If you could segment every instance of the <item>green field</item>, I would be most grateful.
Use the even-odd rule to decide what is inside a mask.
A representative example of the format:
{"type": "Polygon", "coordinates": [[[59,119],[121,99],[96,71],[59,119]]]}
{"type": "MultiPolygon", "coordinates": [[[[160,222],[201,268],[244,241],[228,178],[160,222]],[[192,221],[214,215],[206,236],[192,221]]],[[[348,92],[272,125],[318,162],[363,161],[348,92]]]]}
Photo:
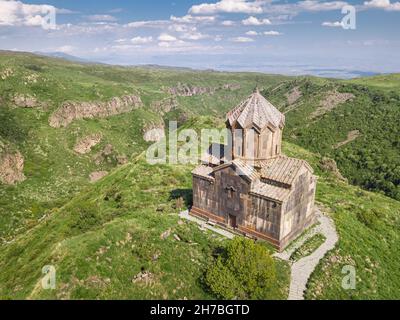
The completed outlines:
{"type": "MultiPolygon", "coordinates": [[[[337,247],[324,258],[312,276],[306,296],[310,299],[399,299],[400,277],[400,241],[399,237],[400,197],[400,98],[397,88],[398,75],[344,81],[304,77],[295,78],[251,73],[234,73],[79,64],[27,54],[0,52],[0,156],[18,150],[23,155],[26,180],[14,186],[0,185],[0,297],[4,299],[30,298],[35,299],[215,299],[204,285],[203,277],[206,267],[226,241],[211,233],[200,230],[197,225],[179,220],[178,213],[189,205],[191,200],[191,166],[150,165],[145,162],[143,153],[150,144],[143,140],[143,129],[148,124],[177,119],[182,129],[223,127],[225,113],[251,93],[257,84],[263,89],[262,93],[286,114],[284,151],[287,155],[308,160],[318,175],[317,201],[334,220],[340,237],[337,247]],[[129,94],[140,95],[144,106],[131,112],[109,117],[73,121],[68,127],[55,129],[49,126],[48,118],[65,101],[106,101],[129,94]],[[199,87],[218,88],[215,93],[176,98],[179,106],[161,113],[156,103],[172,96],[166,90],[180,83],[199,87]],[[103,139],[88,154],[80,155],[73,151],[77,140],[94,133],[101,133],[103,139]],[[46,265],[55,265],[57,272],[57,290],[41,289],[42,268],[46,265]],[[357,275],[356,290],[344,290],[341,286],[344,265],[354,265],[357,275]],[[321,110],[321,102],[332,92],[354,95],[352,99],[321,110]],[[34,96],[40,104],[33,108],[16,108],[13,98],[18,94],[34,96]],[[324,156],[335,159],[341,173],[349,182],[344,182],[320,164],[324,156]],[[108,176],[96,183],[89,183],[89,174],[95,171],[109,171],[108,176]],[[109,143],[114,151],[97,164],[94,159],[109,143]],[[286,96],[295,88],[302,93],[294,102],[286,96]],[[354,129],[359,132],[356,138],[338,147],[354,129]],[[219,89],[225,84],[241,85],[237,90],[219,89]],[[120,166],[116,160],[122,154],[130,161],[120,166]],[[146,280],[134,280],[143,271],[150,273],[146,280]],[[168,230],[169,237],[161,237],[168,230]]],[[[276,265],[282,290],[278,298],[283,299],[287,293],[289,270],[285,263],[279,261],[276,265]]]]}

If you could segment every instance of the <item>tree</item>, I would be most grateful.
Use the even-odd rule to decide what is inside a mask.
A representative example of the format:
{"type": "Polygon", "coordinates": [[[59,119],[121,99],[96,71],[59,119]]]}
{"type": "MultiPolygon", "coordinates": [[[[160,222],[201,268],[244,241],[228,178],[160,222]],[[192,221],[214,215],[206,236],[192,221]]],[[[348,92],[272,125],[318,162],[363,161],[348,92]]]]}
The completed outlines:
{"type": "Polygon", "coordinates": [[[208,268],[205,275],[205,282],[212,292],[220,299],[275,299],[277,290],[275,262],[265,247],[250,240],[236,236],[227,246],[225,252],[214,261],[208,268]]]}

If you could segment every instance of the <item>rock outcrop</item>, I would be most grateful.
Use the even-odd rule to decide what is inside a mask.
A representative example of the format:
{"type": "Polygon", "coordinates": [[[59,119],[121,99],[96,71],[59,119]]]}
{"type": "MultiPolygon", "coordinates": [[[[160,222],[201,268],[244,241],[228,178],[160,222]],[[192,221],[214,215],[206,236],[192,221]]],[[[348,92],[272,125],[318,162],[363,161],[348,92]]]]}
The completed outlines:
{"type": "Polygon", "coordinates": [[[185,96],[185,97],[204,94],[213,94],[215,93],[215,89],[210,87],[205,87],[193,86],[189,84],[185,84],[179,83],[176,87],[172,87],[168,89],[168,93],[177,96],[185,96]]]}
{"type": "Polygon", "coordinates": [[[151,108],[155,111],[163,115],[164,114],[169,112],[175,109],[179,106],[177,99],[175,97],[171,97],[159,101],[155,101],[151,104],[151,108]]]}
{"type": "Polygon", "coordinates": [[[15,106],[21,108],[32,108],[40,106],[40,104],[37,99],[37,98],[33,96],[28,94],[26,95],[21,94],[17,94],[13,97],[12,101],[15,106]]]}
{"type": "Polygon", "coordinates": [[[159,123],[161,124],[147,124],[143,129],[143,139],[147,142],[158,142],[165,138],[165,129],[164,124],[159,123]]]}
{"type": "Polygon", "coordinates": [[[241,89],[241,85],[239,84],[231,84],[227,83],[229,84],[223,84],[221,87],[222,89],[227,90],[234,91],[239,90],[241,89]]]}
{"type": "Polygon", "coordinates": [[[345,141],[340,142],[333,146],[334,149],[337,149],[357,139],[361,134],[359,130],[353,130],[349,132],[348,131],[347,139],[343,140],[345,141]]]}
{"type": "Polygon", "coordinates": [[[302,97],[302,93],[299,88],[300,87],[294,87],[290,92],[286,94],[286,97],[289,105],[291,105],[295,103],[302,97]]]}
{"type": "Polygon", "coordinates": [[[330,158],[324,157],[323,157],[319,164],[319,167],[323,170],[327,172],[331,172],[334,176],[338,178],[339,180],[347,182],[348,181],[340,172],[337,166],[337,165],[336,161],[330,158]]]}
{"type": "Polygon", "coordinates": [[[178,83],[179,84],[175,87],[168,88],[167,92],[172,95],[177,96],[182,96],[186,97],[190,96],[201,95],[205,94],[212,95],[218,90],[229,90],[231,91],[238,90],[241,88],[240,84],[224,84],[220,86],[216,87],[207,87],[195,86],[190,84],[186,84],[178,83]]]}
{"type": "Polygon", "coordinates": [[[92,172],[89,176],[89,178],[90,182],[94,183],[94,182],[98,181],[109,174],[108,173],[107,171],[99,171],[97,172],[92,172]]]}
{"type": "Polygon", "coordinates": [[[52,114],[49,120],[49,125],[55,128],[65,127],[75,120],[84,119],[103,118],[129,112],[143,105],[140,97],[133,95],[128,95],[130,96],[116,97],[107,102],[66,102],[52,114]]]}
{"type": "Polygon", "coordinates": [[[79,154],[86,154],[90,152],[91,148],[95,146],[101,142],[102,136],[101,134],[92,134],[78,141],[74,148],[74,151],[79,154]]]}
{"type": "Polygon", "coordinates": [[[355,96],[351,93],[341,93],[337,91],[330,91],[326,96],[320,103],[320,107],[315,110],[310,116],[310,120],[315,118],[325,114],[325,113],[329,112],[335,108],[339,105],[355,98],[355,96]]]}
{"type": "Polygon", "coordinates": [[[7,149],[0,141],[0,182],[4,184],[11,185],[24,181],[25,177],[23,173],[24,165],[24,159],[22,155],[19,151],[12,151],[7,149]]]}

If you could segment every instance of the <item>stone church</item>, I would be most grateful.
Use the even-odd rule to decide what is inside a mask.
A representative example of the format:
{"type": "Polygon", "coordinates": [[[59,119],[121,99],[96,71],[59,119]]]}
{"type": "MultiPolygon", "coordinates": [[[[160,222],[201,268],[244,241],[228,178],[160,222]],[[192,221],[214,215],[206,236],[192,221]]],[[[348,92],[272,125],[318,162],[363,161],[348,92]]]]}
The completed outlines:
{"type": "Polygon", "coordinates": [[[313,174],[313,170],[306,161],[285,156],[281,153],[282,133],[285,123],[285,116],[259,93],[257,88],[250,96],[227,114],[226,126],[232,134],[230,146],[222,145],[212,145],[209,150],[202,158],[202,164],[193,170],[193,205],[190,214],[201,218],[249,237],[266,240],[279,250],[282,250],[307,227],[315,222],[314,205],[316,186],[316,178],[313,174]]]}

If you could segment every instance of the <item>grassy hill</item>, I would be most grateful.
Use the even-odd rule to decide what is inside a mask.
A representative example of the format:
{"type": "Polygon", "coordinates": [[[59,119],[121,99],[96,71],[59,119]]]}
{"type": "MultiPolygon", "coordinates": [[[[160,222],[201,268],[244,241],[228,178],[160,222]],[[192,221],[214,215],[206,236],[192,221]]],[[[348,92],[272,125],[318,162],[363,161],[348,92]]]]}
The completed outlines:
{"type": "MultiPolygon", "coordinates": [[[[0,52],[0,155],[18,150],[24,157],[24,173],[26,180],[16,185],[0,184],[0,298],[123,298],[144,298],[178,299],[213,298],[202,285],[203,270],[224,241],[214,234],[202,231],[195,225],[179,221],[177,213],[191,202],[191,166],[150,166],[143,160],[143,152],[150,144],[143,139],[143,131],[148,125],[177,119],[182,128],[222,127],[225,112],[245,98],[257,84],[264,89],[263,94],[287,114],[285,154],[308,160],[320,177],[316,199],[334,219],[341,239],[337,248],[326,257],[312,276],[306,297],[324,299],[397,298],[400,285],[399,262],[399,225],[400,203],[381,194],[365,191],[340,180],[333,173],[322,170],[321,162],[324,156],[335,158],[341,172],[353,184],[399,198],[399,96],[396,92],[396,74],[390,87],[381,88],[379,77],[348,81],[303,77],[296,78],[258,74],[127,67],[72,63],[63,60],[20,53],[0,52]],[[65,102],[103,102],[126,95],[139,95],[144,105],[129,112],[104,118],[76,120],[64,128],[51,128],[48,118],[65,102]],[[42,266],[50,264],[56,266],[58,286],[56,291],[42,290],[40,284],[42,266]],[[341,288],[342,268],[346,264],[355,265],[358,279],[356,290],[345,291],[341,288]],[[79,154],[73,150],[78,140],[93,134],[101,134],[101,141],[88,154],[79,154]],[[213,91],[189,96],[174,96],[168,89],[182,86],[213,91]],[[36,102],[34,107],[18,107],[15,99],[21,96],[33,98],[36,102]],[[108,175],[97,183],[89,183],[90,172],[108,171],[108,175]],[[141,271],[151,272],[146,281],[134,280],[141,271]],[[118,160],[122,155],[128,159],[128,164],[121,164],[118,160]],[[106,153],[109,144],[113,149],[106,153]]],[[[282,289],[280,298],[285,298],[288,284],[288,265],[279,262],[277,266],[282,289]]]]}
{"type": "MultiPolygon", "coordinates": [[[[301,78],[285,82],[277,88],[272,87],[265,90],[264,94],[286,114],[287,124],[284,133],[286,140],[295,143],[320,154],[335,159],[342,174],[353,184],[359,185],[369,190],[380,192],[399,200],[400,196],[400,98],[398,91],[384,90],[374,84],[380,81],[380,77],[372,77],[350,82],[344,81],[309,78],[301,78]],[[292,96],[292,101],[287,97],[288,93],[292,96]]],[[[398,75],[384,77],[393,79],[391,88],[396,89],[398,75]]]]}

